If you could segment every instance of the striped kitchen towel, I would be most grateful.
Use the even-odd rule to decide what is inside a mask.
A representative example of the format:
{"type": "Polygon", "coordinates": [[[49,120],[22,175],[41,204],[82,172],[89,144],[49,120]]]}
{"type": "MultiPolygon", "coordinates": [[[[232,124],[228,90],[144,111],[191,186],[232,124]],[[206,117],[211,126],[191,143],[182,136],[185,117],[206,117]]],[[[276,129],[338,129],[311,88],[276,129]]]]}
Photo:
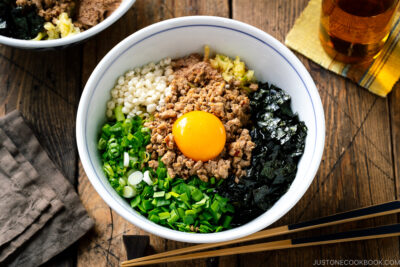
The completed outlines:
{"type": "Polygon", "coordinates": [[[366,64],[347,64],[336,61],[327,55],[322,46],[319,39],[319,24],[322,0],[311,0],[308,5],[295,23],[294,27],[291,29],[286,38],[285,43],[288,47],[302,54],[323,67],[333,72],[350,79],[359,85],[380,96],[386,97],[400,77],[400,9],[396,12],[393,25],[389,36],[381,53],[373,61],[366,64]]]}

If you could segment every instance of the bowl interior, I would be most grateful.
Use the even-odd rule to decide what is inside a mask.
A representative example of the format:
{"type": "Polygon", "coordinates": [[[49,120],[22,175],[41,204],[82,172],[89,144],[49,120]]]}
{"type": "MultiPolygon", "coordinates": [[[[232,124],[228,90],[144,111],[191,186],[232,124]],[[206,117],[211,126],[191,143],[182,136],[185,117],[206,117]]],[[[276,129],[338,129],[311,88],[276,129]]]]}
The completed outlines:
{"type": "Polygon", "coordinates": [[[245,24],[224,19],[207,20],[206,25],[202,19],[198,17],[196,22],[189,18],[175,19],[172,23],[162,22],[141,31],[127,38],[109,53],[97,67],[87,84],[79,106],[77,131],[78,147],[82,161],[89,178],[99,193],[108,204],[127,220],[150,232],[167,238],[189,242],[214,242],[237,238],[257,231],[273,223],[286,213],[302,196],[313,179],[321,158],[324,139],[324,124],[322,107],[318,93],[309,75],[303,66],[291,52],[276,40],[259,30],[245,24]],[[299,164],[297,175],[288,192],[269,210],[261,216],[246,225],[225,232],[209,234],[193,234],[177,232],[152,223],[134,211],[110,186],[102,170],[100,157],[96,147],[100,128],[105,121],[105,113],[106,103],[110,97],[110,90],[114,85],[118,77],[134,67],[157,61],[165,57],[177,58],[196,52],[202,53],[205,44],[210,45],[211,51],[225,54],[231,57],[240,56],[250,69],[254,69],[258,81],[267,81],[280,87],[292,96],[292,108],[306,124],[308,128],[305,152],[299,164]]]}

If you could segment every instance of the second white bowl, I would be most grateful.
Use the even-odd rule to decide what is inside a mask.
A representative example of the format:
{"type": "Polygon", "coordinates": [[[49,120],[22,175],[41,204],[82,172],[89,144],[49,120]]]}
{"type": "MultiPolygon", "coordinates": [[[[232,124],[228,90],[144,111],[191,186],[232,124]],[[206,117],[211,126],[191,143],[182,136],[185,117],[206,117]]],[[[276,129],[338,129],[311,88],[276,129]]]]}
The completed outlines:
{"type": "Polygon", "coordinates": [[[137,0],[122,0],[120,6],[108,17],[103,21],[87,30],[73,36],[52,40],[35,41],[33,40],[24,40],[13,38],[8,37],[0,35],[0,43],[9,46],[23,49],[38,50],[50,50],[66,48],[72,45],[82,42],[87,39],[99,33],[107,28],[114,23],[128,11],[135,2],[137,0]]]}

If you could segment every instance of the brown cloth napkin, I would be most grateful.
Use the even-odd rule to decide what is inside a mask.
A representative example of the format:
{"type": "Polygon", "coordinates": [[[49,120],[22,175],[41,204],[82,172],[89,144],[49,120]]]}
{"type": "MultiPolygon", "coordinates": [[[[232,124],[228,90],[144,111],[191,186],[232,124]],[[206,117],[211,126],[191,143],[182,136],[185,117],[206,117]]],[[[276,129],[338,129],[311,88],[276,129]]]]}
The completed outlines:
{"type": "Polygon", "coordinates": [[[63,200],[64,208],[53,218],[35,235],[14,253],[6,259],[5,264],[8,266],[37,266],[45,262],[67,248],[85,234],[94,225],[93,221],[88,215],[80,202],[79,198],[74,189],[71,185],[56,167],[42,148],[33,133],[23,120],[18,111],[14,111],[0,119],[0,127],[10,139],[4,145],[18,163],[19,164],[29,167],[32,171],[37,170],[38,176],[35,182],[40,189],[48,186],[54,191],[58,199],[63,200]]]}
{"type": "MultiPolygon", "coordinates": [[[[50,204],[46,199],[42,198],[38,190],[29,186],[27,176],[20,172],[18,172],[10,178],[4,172],[0,172],[0,212],[0,225],[2,226],[0,230],[0,246],[6,244],[20,234],[35,221],[50,204]]],[[[3,155],[9,152],[3,148],[0,151],[0,167],[6,166],[4,162],[8,160],[3,155]]]]}
{"type": "MultiPolygon", "coordinates": [[[[43,210],[39,217],[32,223],[19,235],[9,242],[0,247],[0,262],[2,262],[11,254],[34,235],[37,232],[64,206],[60,200],[56,196],[55,192],[49,187],[38,188],[34,183],[38,176],[36,171],[31,169],[29,166],[19,165],[6,148],[7,146],[11,148],[16,149],[4,132],[0,128],[0,170],[16,183],[18,186],[24,190],[25,196],[34,195],[33,199],[38,200],[44,200],[49,203],[49,207],[43,210]]],[[[11,214],[3,213],[7,215],[7,219],[12,220],[19,224],[26,221],[25,216],[19,216],[10,209],[11,214]]],[[[22,201],[14,204],[16,205],[11,208],[19,209],[24,208],[31,208],[22,201]]],[[[1,227],[11,226],[10,233],[17,234],[13,225],[4,224],[0,222],[1,227]]],[[[2,199],[1,203],[9,202],[14,203],[15,196],[12,196],[12,199],[2,199]]]]}

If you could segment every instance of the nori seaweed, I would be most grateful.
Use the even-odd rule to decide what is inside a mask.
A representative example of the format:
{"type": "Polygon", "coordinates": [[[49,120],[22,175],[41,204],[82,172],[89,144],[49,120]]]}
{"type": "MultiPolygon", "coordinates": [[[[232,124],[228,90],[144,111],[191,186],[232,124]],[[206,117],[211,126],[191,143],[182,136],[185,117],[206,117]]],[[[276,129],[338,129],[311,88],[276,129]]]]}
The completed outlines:
{"type": "Polygon", "coordinates": [[[218,188],[218,192],[223,196],[229,198],[235,206],[235,211],[234,218],[231,224],[234,227],[242,225],[254,219],[267,210],[288,190],[296,175],[298,162],[304,151],[307,132],[307,128],[304,122],[300,121],[297,114],[294,114],[291,108],[291,97],[281,89],[273,85],[266,83],[259,83],[259,89],[250,95],[251,118],[254,123],[250,131],[251,138],[256,145],[252,153],[252,158],[251,165],[247,170],[246,176],[241,178],[239,184],[235,183],[234,177],[230,177],[218,188]]]}
{"type": "Polygon", "coordinates": [[[0,0],[0,35],[20,39],[25,39],[27,40],[35,38],[39,32],[43,31],[44,19],[37,14],[37,10],[34,5],[30,6],[22,7],[16,6],[16,0],[0,0]]]}

